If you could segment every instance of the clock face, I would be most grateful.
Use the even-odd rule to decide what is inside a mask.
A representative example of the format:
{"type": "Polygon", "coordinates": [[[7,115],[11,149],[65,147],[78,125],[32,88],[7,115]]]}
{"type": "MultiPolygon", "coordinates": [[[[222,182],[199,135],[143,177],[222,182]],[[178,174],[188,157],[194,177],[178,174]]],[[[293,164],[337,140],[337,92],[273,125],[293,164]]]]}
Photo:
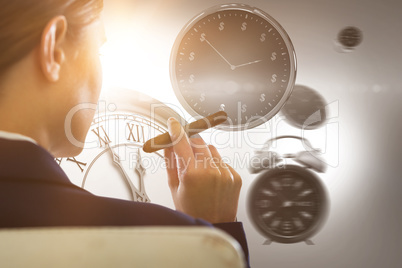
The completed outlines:
{"type": "Polygon", "coordinates": [[[137,93],[133,100],[122,97],[116,102],[105,102],[103,106],[107,108],[96,113],[86,139],[84,150],[80,155],[56,160],[74,184],[83,188],[96,195],[141,202],[150,202],[174,208],[168,185],[165,164],[162,151],[149,154],[142,150],[143,145],[148,139],[167,132],[166,121],[169,116],[178,117],[172,112],[166,112],[168,108],[147,96],[137,93]],[[155,119],[158,115],[158,108],[154,111],[156,115],[152,116],[151,110],[143,107],[145,102],[150,107],[158,105],[164,109],[159,114],[159,119],[155,119]]]}
{"type": "Polygon", "coordinates": [[[360,29],[356,27],[347,27],[343,29],[342,29],[340,33],[338,35],[338,40],[341,44],[343,46],[346,48],[353,48],[359,45],[362,41],[362,33],[360,29]]]}
{"type": "Polygon", "coordinates": [[[227,130],[240,130],[254,127],[264,123],[275,115],[286,101],[292,90],[294,84],[296,72],[296,61],[293,46],[288,36],[282,27],[271,17],[261,10],[241,4],[232,4],[214,7],[199,14],[186,25],[178,36],[172,51],[171,60],[171,78],[175,93],[181,103],[188,112],[194,116],[207,116],[223,109],[228,115],[228,121],[217,128],[227,130]]]}
{"type": "Polygon", "coordinates": [[[284,167],[269,170],[258,177],[249,192],[248,206],[250,218],[255,227],[266,237],[281,243],[296,243],[307,239],[317,232],[325,218],[327,210],[327,196],[325,190],[317,177],[312,173],[301,167],[289,165],[284,167]]]}
{"type": "Polygon", "coordinates": [[[326,102],[322,96],[316,91],[308,87],[301,85],[295,85],[292,93],[285,105],[282,107],[281,112],[285,117],[288,123],[298,128],[310,130],[311,129],[315,129],[321,127],[325,122],[327,118],[326,111],[326,102]]]}

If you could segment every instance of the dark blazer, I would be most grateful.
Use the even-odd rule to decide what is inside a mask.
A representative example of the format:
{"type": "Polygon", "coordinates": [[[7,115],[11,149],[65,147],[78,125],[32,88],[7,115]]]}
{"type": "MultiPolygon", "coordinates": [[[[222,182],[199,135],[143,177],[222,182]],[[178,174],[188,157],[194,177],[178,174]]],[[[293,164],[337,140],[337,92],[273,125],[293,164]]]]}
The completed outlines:
{"type": "MultiPolygon", "coordinates": [[[[0,138],[0,228],[63,226],[172,226],[213,226],[207,222],[155,204],[134,202],[96,196],[81,188],[71,183],[66,175],[48,151],[39,146],[27,141],[14,141],[0,138]]],[[[241,245],[248,261],[248,249],[242,223],[229,223],[215,224],[215,227],[220,228],[234,237],[241,245]]]]}

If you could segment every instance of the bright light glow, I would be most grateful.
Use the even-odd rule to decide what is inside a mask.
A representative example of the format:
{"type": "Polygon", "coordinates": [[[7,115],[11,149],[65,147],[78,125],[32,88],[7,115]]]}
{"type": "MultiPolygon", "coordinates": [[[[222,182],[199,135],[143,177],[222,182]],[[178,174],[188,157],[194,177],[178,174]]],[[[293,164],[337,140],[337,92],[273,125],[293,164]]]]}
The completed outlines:
{"type": "Polygon", "coordinates": [[[108,41],[100,50],[103,73],[103,92],[111,88],[116,87],[126,88],[144,93],[163,102],[175,103],[176,101],[170,82],[169,73],[170,44],[147,34],[143,29],[136,29],[131,26],[127,26],[123,28],[113,25],[111,33],[107,33],[108,41]]]}

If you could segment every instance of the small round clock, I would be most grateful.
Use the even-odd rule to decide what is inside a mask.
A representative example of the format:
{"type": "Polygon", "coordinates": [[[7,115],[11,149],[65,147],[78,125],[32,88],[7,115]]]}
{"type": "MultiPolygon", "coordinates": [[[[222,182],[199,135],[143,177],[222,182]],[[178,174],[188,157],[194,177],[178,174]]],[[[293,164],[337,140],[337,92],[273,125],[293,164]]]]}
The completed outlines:
{"type": "Polygon", "coordinates": [[[326,102],[322,96],[315,90],[309,87],[302,85],[295,85],[292,93],[290,97],[286,103],[281,110],[281,114],[285,116],[286,121],[291,125],[298,128],[308,130],[316,129],[322,126],[325,122],[327,118],[326,106],[326,102]]]}
{"type": "Polygon", "coordinates": [[[252,128],[264,123],[273,117],[285,103],[291,92],[294,85],[296,73],[296,59],[292,42],[285,31],[278,22],[265,12],[257,8],[242,4],[226,4],[213,7],[202,12],[189,21],[178,35],[172,50],[170,62],[170,71],[172,84],[176,95],[183,107],[194,117],[207,116],[223,109],[228,115],[228,121],[216,128],[224,130],[240,130],[252,128]]]}
{"type": "Polygon", "coordinates": [[[346,48],[349,49],[353,48],[359,45],[362,41],[362,32],[359,28],[351,26],[350,26],[341,30],[338,35],[338,40],[341,45],[346,48]]]}
{"type": "Polygon", "coordinates": [[[114,89],[107,97],[100,99],[97,111],[87,136],[84,149],[80,155],[56,160],[66,173],[73,183],[97,195],[141,202],[150,202],[174,208],[168,185],[163,152],[148,154],[142,151],[143,144],[149,139],[166,132],[167,130],[166,122],[169,117],[174,117],[184,124],[186,123],[179,115],[162,103],[144,94],[129,90],[114,89]]]}

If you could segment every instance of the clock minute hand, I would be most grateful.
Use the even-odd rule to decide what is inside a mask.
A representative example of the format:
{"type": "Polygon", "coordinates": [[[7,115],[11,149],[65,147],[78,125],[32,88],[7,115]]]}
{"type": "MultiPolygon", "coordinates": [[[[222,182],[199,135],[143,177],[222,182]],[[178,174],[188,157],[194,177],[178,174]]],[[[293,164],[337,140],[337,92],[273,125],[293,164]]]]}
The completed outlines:
{"type": "Polygon", "coordinates": [[[249,65],[263,61],[261,60],[257,60],[255,61],[254,61],[238,65],[234,66],[234,68],[242,67],[243,66],[249,65]]]}
{"type": "Polygon", "coordinates": [[[139,182],[140,192],[142,193],[144,202],[150,202],[150,200],[146,193],[145,188],[144,181],[144,177],[146,170],[143,166],[142,164],[140,151],[139,148],[137,154],[138,156],[135,169],[135,170],[138,174],[139,178],[139,182]]]}
{"type": "Polygon", "coordinates": [[[130,187],[132,192],[131,193],[133,201],[138,201],[137,196],[144,197],[131,181],[128,175],[125,171],[121,163],[119,155],[110,147],[109,143],[106,143],[106,144],[108,148],[111,152],[113,157],[113,161],[120,169],[123,174],[125,180],[126,180],[130,187]]]}
{"type": "Polygon", "coordinates": [[[231,68],[233,71],[235,68],[235,66],[230,63],[215,47],[206,39],[204,37],[205,42],[221,57],[231,68]]]}

